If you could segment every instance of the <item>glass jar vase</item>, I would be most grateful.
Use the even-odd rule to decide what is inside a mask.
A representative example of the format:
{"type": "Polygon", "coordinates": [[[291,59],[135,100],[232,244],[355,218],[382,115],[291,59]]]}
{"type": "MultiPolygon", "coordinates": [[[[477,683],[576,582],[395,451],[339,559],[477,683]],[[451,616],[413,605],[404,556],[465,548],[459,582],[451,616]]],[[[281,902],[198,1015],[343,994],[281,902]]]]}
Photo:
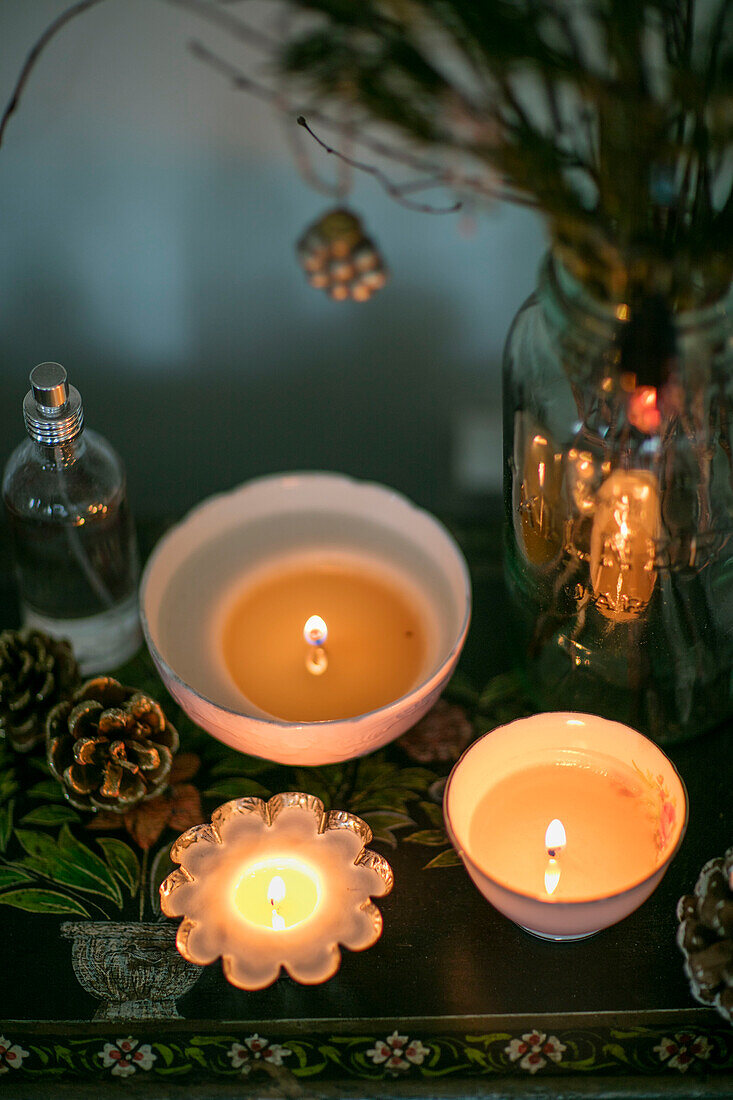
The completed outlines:
{"type": "Polygon", "coordinates": [[[529,687],[541,709],[589,711],[630,724],[665,744],[688,738],[711,727],[733,712],[733,297],[729,294],[693,311],[670,312],[660,299],[638,300],[636,305],[598,300],[551,254],[543,264],[538,290],[517,313],[507,341],[504,366],[505,571],[522,631],[529,687]]]}

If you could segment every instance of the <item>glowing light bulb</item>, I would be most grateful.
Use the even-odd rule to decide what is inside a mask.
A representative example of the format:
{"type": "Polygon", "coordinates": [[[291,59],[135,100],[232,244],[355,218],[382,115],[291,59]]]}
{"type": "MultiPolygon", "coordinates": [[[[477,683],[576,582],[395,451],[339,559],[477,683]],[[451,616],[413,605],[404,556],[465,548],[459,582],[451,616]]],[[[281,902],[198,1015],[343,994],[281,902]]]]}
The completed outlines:
{"type": "Polygon", "coordinates": [[[308,647],[306,658],[306,669],[313,675],[322,675],[328,667],[328,656],[323,648],[328,636],[328,629],[324,619],[317,615],[312,615],[307,620],[303,629],[303,635],[308,647]]]}
{"type": "Polygon", "coordinates": [[[517,479],[514,503],[516,508],[515,523],[518,537],[528,560],[534,565],[544,566],[554,559],[562,545],[563,506],[561,501],[564,463],[563,454],[548,435],[536,430],[537,426],[528,413],[517,425],[516,456],[517,469],[521,471],[521,481],[517,479]]]}
{"type": "Polygon", "coordinates": [[[636,470],[625,471],[617,470],[609,475],[598,490],[591,537],[590,576],[596,607],[607,618],[621,622],[636,618],[643,614],[652,597],[656,582],[657,542],[661,525],[659,488],[657,478],[646,471],[636,470]]]}

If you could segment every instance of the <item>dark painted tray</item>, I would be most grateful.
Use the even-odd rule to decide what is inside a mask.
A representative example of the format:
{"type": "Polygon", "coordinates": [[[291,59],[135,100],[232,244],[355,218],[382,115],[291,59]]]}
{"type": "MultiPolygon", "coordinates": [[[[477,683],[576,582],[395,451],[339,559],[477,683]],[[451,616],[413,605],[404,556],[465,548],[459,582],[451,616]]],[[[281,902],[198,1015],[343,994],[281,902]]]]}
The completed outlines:
{"type": "MultiPolygon", "coordinates": [[[[43,795],[54,792],[40,753],[23,759],[6,752],[0,799],[13,798],[16,831],[6,837],[5,862],[22,859],[29,832],[76,838],[75,857],[88,873],[99,873],[99,837],[116,837],[135,857],[91,891],[66,892],[77,911],[43,915],[0,905],[4,963],[0,980],[0,1090],[20,1096],[85,1095],[88,1087],[119,1085],[166,1096],[271,1095],[528,1095],[543,1080],[550,1094],[583,1095],[617,1087],[629,1095],[733,1095],[733,1031],[717,1013],[694,1004],[675,942],[677,898],[692,889],[702,863],[731,845],[733,769],[729,727],[669,751],[687,785],[691,803],[690,826],[681,851],[653,898],[626,921],[580,944],[553,945],[530,938],[493,910],[453,862],[441,827],[440,790],[452,760],[416,760],[452,743],[454,758],[466,738],[525,712],[521,681],[511,672],[512,621],[501,578],[498,524],[457,531],[473,568],[475,615],[465,654],[446,700],[421,732],[361,761],[334,768],[287,768],[239,757],[194,728],[165,696],[146,653],[120,672],[125,681],[155,692],[180,730],[183,745],[166,803],[128,819],[128,831],[89,830],[89,819],[61,821],[66,805],[43,795]],[[230,797],[298,789],[365,816],[375,830],[372,846],[386,854],[395,871],[395,891],[381,902],[385,933],[375,947],[361,954],[344,952],[340,972],[323,986],[305,988],[282,976],[269,990],[247,994],[226,984],[218,964],[199,972],[182,965],[172,945],[174,924],[162,922],[150,899],[129,888],[137,866],[156,882],[168,870],[167,847],[177,834],[230,797]],[[58,822],[44,824],[37,812],[41,806],[61,806],[58,822]]],[[[15,622],[13,595],[4,569],[4,627],[15,622]]]]}

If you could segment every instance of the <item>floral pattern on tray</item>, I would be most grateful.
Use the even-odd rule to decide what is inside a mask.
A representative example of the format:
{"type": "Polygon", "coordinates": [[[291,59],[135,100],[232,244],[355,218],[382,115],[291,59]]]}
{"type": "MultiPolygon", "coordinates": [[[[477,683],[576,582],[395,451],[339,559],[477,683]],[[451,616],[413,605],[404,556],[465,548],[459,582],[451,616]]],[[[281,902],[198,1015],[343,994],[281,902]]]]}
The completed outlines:
{"type": "Polygon", "coordinates": [[[48,1035],[41,1040],[23,1033],[0,1039],[7,1054],[14,1053],[16,1059],[0,1063],[0,1074],[14,1065],[16,1080],[63,1076],[101,1080],[122,1077],[175,1077],[188,1082],[209,1078],[256,1078],[264,1074],[279,1081],[315,1081],[344,1078],[371,1080],[407,1079],[436,1081],[448,1078],[586,1076],[591,1073],[613,1076],[669,1074],[690,1078],[733,1072],[733,1031],[721,1025],[701,1034],[699,1027],[668,1029],[641,1027],[577,1028],[545,1027],[493,1030],[468,1034],[446,1028],[435,1035],[424,1029],[416,1035],[399,1025],[364,1034],[340,1034],[333,1031],[276,1033],[269,1029],[245,1035],[170,1032],[157,1036],[153,1030],[120,1036],[120,1032],[83,1036],[48,1035]]]}

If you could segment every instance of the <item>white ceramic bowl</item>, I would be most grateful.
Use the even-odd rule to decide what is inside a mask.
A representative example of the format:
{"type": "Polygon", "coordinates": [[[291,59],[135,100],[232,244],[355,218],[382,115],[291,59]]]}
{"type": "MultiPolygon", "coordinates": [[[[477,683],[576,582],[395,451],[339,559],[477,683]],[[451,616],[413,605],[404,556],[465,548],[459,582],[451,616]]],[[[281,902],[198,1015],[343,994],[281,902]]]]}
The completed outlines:
{"type": "Polygon", "coordinates": [[[448,834],[479,891],[505,916],[538,937],[554,941],[582,939],[625,918],[641,905],[657,887],[682,842],[687,823],[688,803],[685,787],[673,764],[656,744],[630,727],[592,715],[574,712],[542,713],[495,728],[468,747],[451,772],[444,794],[444,815],[448,834]],[[470,851],[470,826],[475,807],[488,790],[505,777],[534,765],[554,762],[588,754],[614,758],[627,767],[636,767],[647,779],[647,796],[659,819],[657,860],[642,880],[606,896],[583,901],[562,902],[508,888],[492,876],[491,867],[477,864],[470,851]]]}
{"type": "Polygon", "coordinates": [[[389,488],[329,473],[294,473],[264,477],[203,502],[162,538],[148,561],[141,583],[141,619],[148,648],[167,688],[194,722],[236,750],[281,762],[315,765],[346,760],[376,750],[410,728],[434,704],[454,669],[466,637],[471,611],[470,579],[465,561],[453,538],[435,518],[389,488]],[[401,698],[377,710],[350,719],[290,724],[265,714],[247,700],[232,681],[218,652],[217,624],[223,600],[247,574],[278,556],[316,548],[337,549],[372,560],[405,580],[419,600],[427,619],[429,639],[426,661],[417,685],[401,698]]]}

